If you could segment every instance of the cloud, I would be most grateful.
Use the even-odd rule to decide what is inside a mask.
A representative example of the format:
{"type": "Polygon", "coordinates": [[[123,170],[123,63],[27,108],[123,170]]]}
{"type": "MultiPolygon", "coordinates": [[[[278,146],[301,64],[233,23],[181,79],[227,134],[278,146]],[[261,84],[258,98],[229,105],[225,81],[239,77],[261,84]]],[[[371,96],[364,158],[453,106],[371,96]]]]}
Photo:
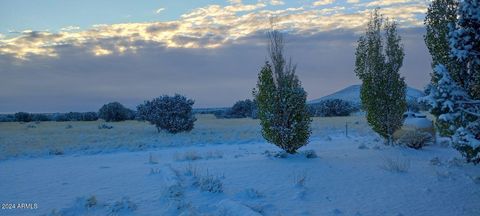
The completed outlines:
{"type": "Polygon", "coordinates": [[[156,14],[160,14],[161,12],[165,10],[165,8],[160,8],[155,11],[156,14]]]}
{"type": "MultiPolygon", "coordinates": [[[[61,50],[67,47],[81,47],[93,55],[100,56],[119,54],[134,53],[143,48],[142,44],[147,42],[168,48],[216,48],[233,43],[239,43],[241,39],[270,28],[269,19],[275,17],[275,27],[281,30],[286,30],[295,34],[312,34],[340,29],[362,31],[372,8],[365,7],[353,12],[342,6],[337,5],[323,8],[299,7],[286,7],[274,10],[267,9],[267,1],[260,1],[250,4],[245,4],[240,1],[231,1],[234,5],[209,5],[195,9],[182,15],[179,19],[166,22],[125,23],[115,24],[98,24],[89,29],[79,30],[75,26],[67,27],[59,32],[39,31],[26,30],[11,37],[0,38],[0,54],[12,56],[18,59],[27,60],[33,56],[58,57],[61,50]],[[109,41],[109,45],[105,47],[104,41],[109,41]]],[[[421,26],[423,21],[418,17],[426,12],[426,4],[416,1],[390,7],[386,5],[381,12],[400,23],[401,28],[421,26]]],[[[314,2],[318,4],[325,3],[331,4],[334,0],[323,0],[314,2]]],[[[385,2],[397,2],[401,0],[390,0],[385,2]]]]}
{"type": "Polygon", "coordinates": [[[65,32],[70,31],[75,31],[80,29],[80,27],[78,26],[66,26],[68,27],[64,27],[59,30],[65,32]]]}
{"type": "MultiPolygon", "coordinates": [[[[195,107],[231,106],[236,100],[250,98],[257,79],[258,71],[266,60],[264,32],[270,28],[270,18],[274,17],[276,28],[286,33],[286,52],[298,65],[298,73],[309,99],[317,98],[352,84],[359,83],[353,72],[355,47],[359,34],[363,32],[370,13],[379,1],[368,6],[364,2],[345,5],[332,3],[322,7],[281,5],[272,9],[269,5],[279,4],[280,1],[261,0],[252,2],[232,1],[227,5],[209,5],[191,10],[173,21],[157,22],[99,24],[86,28],[66,27],[58,32],[30,30],[16,31],[0,36],[0,112],[33,111],[95,111],[106,102],[119,101],[132,108],[143,101],[164,94],[182,93],[196,100],[195,107]]],[[[422,15],[426,12],[426,3],[421,1],[407,1],[384,0],[381,12],[399,23],[400,33],[405,44],[406,56],[401,71],[409,85],[420,88],[429,81],[430,59],[423,41],[422,15]]]]}
{"type": "MultiPolygon", "coordinates": [[[[238,39],[236,43],[228,43],[214,49],[201,47],[190,49],[179,47],[166,47],[156,42],[143,40],[131,43],[128,39],[105,38],[79,46],[66,44],[55,49],[58,54],[55,58],[38,55],[30,57],[29,61],[21,63],[12,56],[0,55],[0,74],[3,80],[9,80],[0,84],[0,112],[31,111],[42,112],[95,111],[102,105],[111,101],[118,101],[131,108],[145,100],[164,94],[182,93],[195,100],[195,107],[218,107],[231,106],[236,100],[251,98],[251,91],[255,86],[258,73],[266,58],[266,40],[263,31],[258,31],[238,39]],[[137,51],[120,53],[116,50],[107,55],[101,55],[102,50],[113,50],[132,45],[137,47],[137,51]],[[97,50],[99,55],[95,55],[91,50],[97,50]]],[[[306,34],[286,33],[286,53],[298,66],[297,73],[310,99],[317,98],[352,84],[359,83],[353,72],[355,47],[358,36],[354,29],[337,29],[332,31],[312,32],[306,34]]],[[[406,76],[408,85],[420,88],[429,80],[430,62],[422,37],[423,27],[400,30],[406,50],[404,65],[401,70],[402,75],[406,76]]],[[[189,43],[208,44],[212,40],[225,40],[212,33],[207,39],[202,37],[182,36],[171,38],[177,43],[189,43]]],[[[175,27],[162,25],[161,28],[177,28],[175,27]]]]}
{"type": "Polygon", "coordinates": [[[322,6],[331,4],[335,1],[333,0],[318,0],[320,1],[316,1],[311,4],[316,7],[318,6],[322,6]]]}
{"type": "Polygon", "coordinates": [[[228,2],[230,2],[232,4],[242,4],[242,0],[228,0],[228,2]]]}
{"type": "Polygon", "coordinates": [[[271,0],[268,2],[272,5],[284,5],[285,3],[281,0],[271,0]]]}
{"type": "Polygon", "coordinates": [[[377,1],[373,1],[363,4],[366,6],[370,7],[377,6],[375,7],[382,6],[387,6],[397,4],[409,3],[414,2],[419,2],[416,0],[375,0],[377,1]]]}

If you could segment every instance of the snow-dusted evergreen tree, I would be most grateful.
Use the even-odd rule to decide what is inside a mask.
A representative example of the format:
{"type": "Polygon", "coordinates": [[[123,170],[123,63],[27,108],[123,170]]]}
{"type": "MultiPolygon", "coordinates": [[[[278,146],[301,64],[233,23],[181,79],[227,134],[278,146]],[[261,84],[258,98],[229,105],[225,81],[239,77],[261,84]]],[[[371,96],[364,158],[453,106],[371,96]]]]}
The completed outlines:
{"type": "Polygon", "coordinates": [[[430,108],[430,111],[434,110],[439,113],[441,113],[438,117],[436,123],[439,129],[444,129],[440,132],[449,136],[453,135],[458,128],[463,124],[463,116],[461,110],[462,108],[458,101],[468,101],[469,99],[468,95],[463,88],[456,83],[452,78],[446,67],[440,63],[434,68],[434,72],[432,75],[438,78],[437,83],[431,83],[428,88],[429,94],[425,97],[419,99],[428,104],[430,108]]]}
{"type": "Polygon", "coordinates": [[[457,61],[461,66],[461,74],[457,80],[451,77],[452,73],[448,71],[448,68],[441,64],[436,66],[434,76],[439,77],[438,82],[432,82],[427,88],[429,95],[422,99],[428,102],[432,108],[431,112],[441,113],[438,117],[437,125],[441,125],[440,129],[445,128],[442,134],[452,136],[454,147],[462,153],[466,158],[468,162],[480,163],[480,58],[480,6],[478,1],[465,0],[459,2],[457,13],[457,20],[455,24],[450,25],[448,37],[449,41],[450,56],[454,58],[450,61],[457,61]]]}
{"type": "Polygon", "coordinates": [[[468,162],[480,163],[480,101],[472,100],[464,88],[457,84],[450,75],[445,66],[438,64],[434,71],[435,76],[439,77],[438,82],[430,84],[429,91],[429,95],[421,99],[429,105],[433,109],[441,110],[442,114],[438,117],[437,124],[442,125],[447,130],[443,133],[453,137],[454,147],[462,153],[466,158],[468,162]]]}
{"type": "MultiPolygon", "coordinates": [[[[461,64],[450,54],[449,37],[450,26],[455,24],[457,20],[457,16],[458,0],[434,0],[430,3],[424,22],[426,29],[426,33],[424,37],[425,43],[432,58],[432,70],[439,64],[442,64],[446,69],[454,81],[458,82],[459,84],[465,74],[461,64]]],[[[440,115],[444,114],[443,109],[439,106],[435,106],[430,109],[431,114],[436,117],[436,127],[441,135],[446,136],[452,135],[452,131],[449,129],[449,125],[438,119],[440,115]]],[[[433,72],[431,75],[431,82],[433,86],[437,86],[437,82],[441,78],[436,76],[437,73],[433,72]]],[[[430,90],[428,86],[425,93],[429,94],[430,90]]]]}
{"type": "Polygon", "coordinates": [[[459,5],[457,14],[458,20],[454,26],[452,24],[449,36],[451,55],[464,65],[464,72],[458,81],[460,85],[466,89],[470,96],[474,99],[480,99],[480,2],[477,0],[462,0],[459,5]]]}
{"type": "Polygon", "coordinates": [[[407,110],[406,93],[406,85],[403,77],[400,77],[399,70],[403,63],[404,52],[400,36],[398,35],[395,22],[391,22],[384,20],[377,8],[373,13],[367,27],[365,35],[358,40],[358,46],[356,51],[355,74],[362,80],[361,95],[362,106],[366,113],[368,122],[375,132],[376,132],[386,139],[388,145],[393,144],[393,133],[403,125],[403,113],[407,110]],[[384,39],[382,37],[382,28],[385,30],[384,39]]]}
{"type": "Polygon", "coordinates": [[[268,50],[273,67],[267,62],[258,75],[257,89],[254,89],[253,94],[257,102],[258,108],[258,116],[260,120],[262,128],[262,135],[267,141],[276,145],[291,154],[296,153],[297,149],[307,144],[311,132],[310,127],[311,119],[309,115],[308,108],[306,101],[307,94],[302,87],[300,81],[295,73],[296,67],[286,60],[284,56],[284,46],[283,35],[274,29],[268,33],[269,45],[268,50]]]}
{"type": "Polygon", "coordinates": [[[478,0],[464,0],[460,2],[457,13],[458,20],[455,26],[452,26],[449,36],[450,42],[451,53],[464,67],[465,74],[460,81],[463,85],[466,93],[471,97],[464,100],[457,100],[455,103],[459,105],[459,110],[462,114],[462,126],[457,129],[453,137],[454,147],[462,153],[466,158],[468,162],[480,163],[480,72],[480,4],[478,0]]]}
{"type": "Polygon", "coordinates": [[[193,114],[192,109],[194,102],[193,100],[189,99],[182,95],[176,94],[175,96],[171,96],[165,95],[154,99],[150,101],[145,101],[145,103],[140,105],[137,107],[139,118],[140,119],[146,120],[157,127],[158,133],[163,129],[170,133],[177,133],[187,131],[187,132],[192,130],[194,126],[196,119],[193,114]]]}

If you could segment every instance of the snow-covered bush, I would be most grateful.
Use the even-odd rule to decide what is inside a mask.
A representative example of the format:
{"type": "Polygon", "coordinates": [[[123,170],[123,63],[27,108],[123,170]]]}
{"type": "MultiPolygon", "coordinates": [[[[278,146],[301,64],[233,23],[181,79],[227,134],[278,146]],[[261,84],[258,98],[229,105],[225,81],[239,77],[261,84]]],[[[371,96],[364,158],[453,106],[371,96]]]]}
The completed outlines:
{"type": "Polygon", "coordinates": [[[63,150],[58,148],[53,148],[55,149],[50,149],[48,153],[50,155],[63,155],[64,153],[64,151],[63,150]]]}
{"type": "Polygon", "coordinates": [[[99,202],[95,196],[88,197],[78,197],[75,201],[72,206],[62,209],[58,212],[55,208],[47,215],[52,216],[66,216],[89,215],[107,215],[111,216],[116,215],[132,215],[135,210],[137,209],[137,205],[133,202],[127,197],[122,198],[120,201],[116,201],[113,203],[99,202]]]}
{"type": "Polygon", "coordinates": [[[397,158],[396,159],[390,158],[385,158],[384,157],[383,162],[380,167],[385,170],[392,172],[401,173],[407,172],[409,170],[410,166],[410,161],[409,159],[405,159],[397,158]]]}
{"type": "Polygon", "coordinates": [[[98,117],[108,122],[114,122],[127,120],[130,118],[131,112],[131,111],[118,102],[112,102],[102,106],[98,112],[98,117]]]}
{"type": "Polygon", "coordinates": [[[291,62],[287,63],[283,53],[283,49],[284,43],[282,34],[276,30],[269,32],[269,52],[272,65],[267,62],[260,72],[258,77],[257,88],[253,92],[258,108],[258,115],[262,128],[262,136],[269,142],[281,148],[291,154],[296,153],[297,149],[307,144],[311,131],[310,126],[311,120],[306,101],[307,94],[303,88],[295,72],[297,68],[291,62]]]}
{"type": "Polygon", "coordinates": [[[300,187],[304,187],[306,183],[307,179],[307,173],[305,172],[297,172],[293,174],[293,179],[294,185],[300,187]]]}
{"type": "Polygon", "coordinates": [[[301,153],[304,155],[305,155],[305,157],[310,159],[315,158],[317,158],[318,157],[315,151],[313,150],[306,150],[301,153]]]}
{"type": "Polygon", "coordinates": [[[176,153],[174,156],[175,160],[180,161],[192,161],[202,159],[202,157],[198,152],[194,151],[186,151],[188,152],[180,153],[176,153]]]}
{"type": "Polygon", "coordinates": [[[252,188],[248,188],[244,190],[245,195],[249,198],[251,199],[255,199],[264,197],[265,195],[257,190],[257,189],[252,188]]]}
{"type": "Polygon", "coordinates": [[[399,138],[398,143],[406,146],[411,148],[418,149],[422,148],[427,145],[429,145],[433,143],[433,138],[431,134],[429,133],[416,130],[410,130],[408,131],[407,131],[399,138]]]}
{"type": "Polygon", "coordinates": [[[32,115],[26,112],[19,112],[15,113],[15,120],[18,122],[28,122],[32,121],[32,115]]]}
{"type": "Polygon", "coordinates": [[[214,193],[222,193],[223,191],[223,183],[219,177],[218,176],[214,176],[207,173],[207,175],[203,176],[197,176],[194,184],[199,187],[201,191],[204,191],[214,193]]]}
{"type": "Polygon", "coordinates": [[[328,99],[322,101],[317,104],[310,105],[310,111],[313,117],[314,116],[330,117],[333,116],[349,116],[352,112],[356,110],[356,108],[349,102],[344,100],[338,99],[328,99]]]}
{"type": "Polygon", "coordinates": [[[467,162],[472,162],[476,164],[480,163],[480,120],[478,120],[468,124],[465,128],[461,127],[458,129],[453,137],[454,147],[466,158],[467,162]]]}
{"type": "Polygon", "coordinates": [[[130,214],[137,209],[137,205],[133,202],[127,197],[123,197],[120,201],[116,201],[111,207],[110,205],[109,211],[111,215],[130,214]]]}
{"type": "Polygon", "coordinates": [[[399,70],[403,64],[404,52],[403,46],[401,43],[401,38],[398,34],[397,29],[397,24],[394,22],[385,21],[382,15],[376,9],[373,13],[366,30],[365,35],[360,37],[356,51],[355,72],[358,78],[362,79],[362,84],[360,92],[362,107],[366,112],[367,121],[374,131],[380,135],[387,141],[386,144],[393,144],[393,133],[402,126],[403,120],[403,113],[407,110],[406,95],[406,85],[403,77],[400,76],[399,70]],[[384,34],[381,33],[384,29],[384,34]]]}
{"type": "Polygon", "coordinates": [[[222,152],[218,150],[214,151],[209,151],[205,153],[205,159],[218,159],[223,158],[223,152],[222,152]]]}
{"type": "Polygon", "coordinates": [[[137,113],[140,119],[146,120],[157,127],[158,133],[161,130],[165,130],[170,133],[188,132],[192,130],[194,126],[196,119],[192,111],[192,107],[195,101],[188,99],[184,96],[177,94],[173,96],[165,95],[154,99],[150,101],[145,101],[145,103],[137,106],[137,113]]]}
{"type": "Polygon", "coordinates": [[[111,129],[114,127],[106,124],[102,124],[98,126],[98,129],[111,129]]]}
{"type": "Polygon", "coordinates": [[[84,204],[83,206],[86,208],[91,208],[97,205],[98,204],[97,200],[95,196],[91,196],[91,197],[84,199],[86,198],[78,198],[77,201],[79,202],[83,202],[84,204]]]}

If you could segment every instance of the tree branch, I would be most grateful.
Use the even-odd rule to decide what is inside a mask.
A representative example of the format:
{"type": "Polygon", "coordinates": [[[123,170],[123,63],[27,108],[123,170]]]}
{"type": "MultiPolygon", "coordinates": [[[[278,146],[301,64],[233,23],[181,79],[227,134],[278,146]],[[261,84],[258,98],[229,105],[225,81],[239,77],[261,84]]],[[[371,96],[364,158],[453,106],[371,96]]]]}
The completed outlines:
{"type": "Polygon", "coordinates": [[[478,117],[480,117],[480,113],[477,113],[469,111],[465,109],[461,108],[460,110],[468,114],[478,117]]]}

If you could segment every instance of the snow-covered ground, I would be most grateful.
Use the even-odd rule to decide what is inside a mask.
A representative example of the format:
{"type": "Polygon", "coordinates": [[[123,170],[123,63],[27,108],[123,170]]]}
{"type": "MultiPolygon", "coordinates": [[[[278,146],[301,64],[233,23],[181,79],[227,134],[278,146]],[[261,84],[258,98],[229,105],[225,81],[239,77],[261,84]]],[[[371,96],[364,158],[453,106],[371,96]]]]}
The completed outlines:
{"type": "MultiPolygon", "coordinates": [[[[129,134],[133,137],[124,143],[123,127],[139,133],[144,127],[132,122],[114,125],[114,129],[109,131],[94,129],[89,135],[100,139],[96,131],[103,133],[117,133],[108,140],[84,144],[89,147],[81,150],[81,137],[73,137],[70,142],[55,146],[63,151],[64,155],[51,155],[17,150],[17,157],[4,154],[6,160],[0,161],[0,203],[5,204],[32,204],[32,209],[0,209],[0,215],[239,215],[453,215],[480,215],[480,167],[464,163],[458,153],[451,148],[434,145],[421,150],[384,146],[377,136],[370,131],[361,117],[319,118],[314,121],[311,142],[301,150],[302,154],[282,158],[276,147],[262,140],[254,120],[218,120],[201,117],[193,133],[176,136],[155,133],[154,128],[145,124],[144,135],[129,134]],[[139,143],[153,141],[152,145],[133,151],[126,142],[133,142],[135,137],[139,143]],[[307,150],[314,150],[319,157],[306,158],[307,150]],[[345,121],[349,122],[349,136],[345,137],[345,121]],[[96,148],[95,143],[98,149],[105,148],[117,150],[89,151],[96,148]],[[224,128],[220,133],[213,130],[224,128]],[[160,145],[164,140],[168,145],[160,145]]],[[[9,141],[12,146],[15,139],[26,143],[33,135],[15,138],[1,133],[1,142],[9,141]]],[[[49,137],[37,138],[49,142],[62,136],[53,130],[49,137]]],[[[41,129],[41,124],[36,128],[29,128],[29,130],[41,129]]],[[[35,139],[37,145],[46,145],[35,139]]],[[[4,129],[13,127],[0,124],[4,129]]]]}

